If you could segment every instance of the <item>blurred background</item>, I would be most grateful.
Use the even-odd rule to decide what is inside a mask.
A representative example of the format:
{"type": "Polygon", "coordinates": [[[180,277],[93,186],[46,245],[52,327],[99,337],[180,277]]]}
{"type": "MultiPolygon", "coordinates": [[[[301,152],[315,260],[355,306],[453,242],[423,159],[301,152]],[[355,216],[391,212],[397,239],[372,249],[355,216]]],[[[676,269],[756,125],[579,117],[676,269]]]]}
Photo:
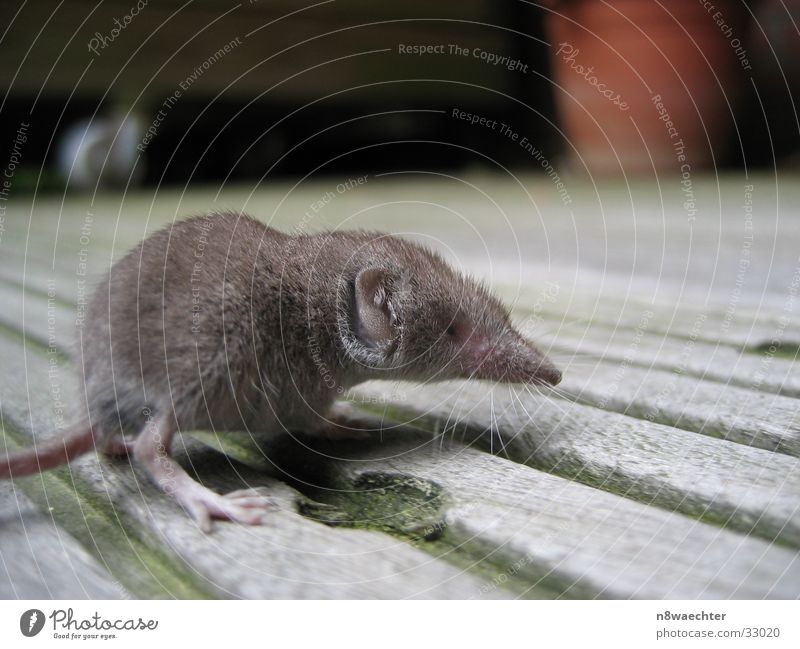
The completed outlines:
{"type": "Polygon", "coordinates": [[[278,177],[424,169],[521,169],[551,177],[557,197],[561,181],[578,176],[652,176],[717,169],[794,168],[799,162],[800,2],[793,0],[564,1],[558,2],[489,1],[373,3],[341,0],[303,3],[253,0],[245,2],[112,0],[98,2],[41,0],[0,4],[2,39],[0,146],[12,165],[14,191],[76,191],[110,187],[260,180],[278,177]]]}

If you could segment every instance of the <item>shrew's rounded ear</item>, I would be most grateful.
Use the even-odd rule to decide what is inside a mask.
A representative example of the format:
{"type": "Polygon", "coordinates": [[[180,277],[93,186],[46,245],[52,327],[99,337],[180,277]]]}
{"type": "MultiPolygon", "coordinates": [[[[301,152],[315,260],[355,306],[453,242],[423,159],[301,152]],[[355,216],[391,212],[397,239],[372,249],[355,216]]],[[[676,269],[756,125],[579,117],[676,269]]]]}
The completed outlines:
{"type": "Polygon", "coordinates": [[[366,345],[373,348],[383,348],[389,346],[397,339],[398,333],[397,320],[393,304],[393,297],[391,293],[392,273],[386,269],[378,267],[372,267],[360,271],[355,280],[353,324],[353,333],[366,345]]]}

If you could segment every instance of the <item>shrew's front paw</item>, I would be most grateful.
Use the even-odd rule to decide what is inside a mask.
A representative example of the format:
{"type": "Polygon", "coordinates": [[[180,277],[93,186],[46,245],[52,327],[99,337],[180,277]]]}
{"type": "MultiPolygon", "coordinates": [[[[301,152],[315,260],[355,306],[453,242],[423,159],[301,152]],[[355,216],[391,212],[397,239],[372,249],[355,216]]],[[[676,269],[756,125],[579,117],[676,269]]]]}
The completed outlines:
{"type": "Polygon", "coordinates": [[[193,485],[184,485],[185,489],[175,492],[174,496],[193,518],[204,532],[211,532],[213,519],[226,520],[249,525],[260,525],[264,523],[270,509],[274,509],[274,504],[262,490],[257,488],[240,490],[223,495],[218,494],[198,484],[193,485]]]}

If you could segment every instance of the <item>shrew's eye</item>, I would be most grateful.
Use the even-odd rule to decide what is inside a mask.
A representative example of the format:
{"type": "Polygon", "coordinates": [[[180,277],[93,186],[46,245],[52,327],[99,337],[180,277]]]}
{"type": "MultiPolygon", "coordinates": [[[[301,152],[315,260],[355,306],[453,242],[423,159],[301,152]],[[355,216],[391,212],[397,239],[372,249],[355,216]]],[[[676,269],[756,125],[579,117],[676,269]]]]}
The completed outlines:
{"type": "Polygon", "coordinates": [[[452,324],[451,324],[447,327],[446,334],[451,337],[455,337],[456,333],[456,329],[454,325],[452,324]]]}

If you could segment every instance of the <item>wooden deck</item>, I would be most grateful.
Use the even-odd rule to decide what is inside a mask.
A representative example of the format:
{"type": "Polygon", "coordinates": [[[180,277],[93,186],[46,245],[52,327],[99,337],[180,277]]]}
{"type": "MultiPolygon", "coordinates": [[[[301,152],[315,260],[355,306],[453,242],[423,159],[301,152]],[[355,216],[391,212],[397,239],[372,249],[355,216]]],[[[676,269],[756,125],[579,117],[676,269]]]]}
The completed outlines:
{"type": "Polygon", "coordinates": [[[253,438],[201,432],[184,435],[178,457],[204,483],[221,492],[247,485],[268,488],[277,506],[268,524],[258,529],[219,523],[212,535],[201,534],[180,510],[123,461],[86,457],[62,469],[0,485],[0,597],[7,598],[768,598],[800,597],[800,185],[797,178],[693,178],[697,216],[690,218],[679,183],[570,185],[568,206],[547,180],[476,175],[465,179],[408,174],[374,179],[339,193],[336,179],[258,189],[164,190],[149,194],[12,199],[0,225],[0,376],[1,452],[57,436],[76,389],[68,358],[75,343],[76,303],[97,275],[141,237],[174,218],[218,208],[243,209],[284,229],[369,226],[404,233],[437,247],[463,268],[487,278],[510,304],[520,325],[565,371],[559,397],[479,383],[366,384],[350,395],[356,407],[384,425],[374,439],[342,442],[291,440],[262,452],[253,438]],[[311,207],[330,190],[336,196],[317,214],[311,207]]]}

